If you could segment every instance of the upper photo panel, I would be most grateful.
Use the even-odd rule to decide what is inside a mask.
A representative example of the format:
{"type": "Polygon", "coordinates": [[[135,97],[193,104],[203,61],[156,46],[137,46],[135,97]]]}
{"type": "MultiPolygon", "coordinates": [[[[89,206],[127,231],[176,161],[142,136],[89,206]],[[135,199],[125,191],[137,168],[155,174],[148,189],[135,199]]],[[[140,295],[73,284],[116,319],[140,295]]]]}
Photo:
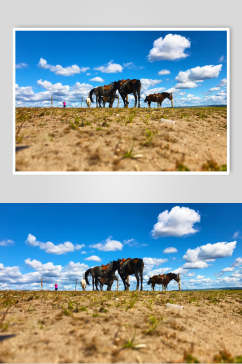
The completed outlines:
{"type": "Polygon", "coordinates": [[[229,28],[203,29],[168,28],[164,29],[46,29],[24,28],[13,30],[14,51],[13,55],[14,77],[14,147],[13,170],[14,174],[149,174],[229,174],[229,105],[230,65],[229,28]]]}

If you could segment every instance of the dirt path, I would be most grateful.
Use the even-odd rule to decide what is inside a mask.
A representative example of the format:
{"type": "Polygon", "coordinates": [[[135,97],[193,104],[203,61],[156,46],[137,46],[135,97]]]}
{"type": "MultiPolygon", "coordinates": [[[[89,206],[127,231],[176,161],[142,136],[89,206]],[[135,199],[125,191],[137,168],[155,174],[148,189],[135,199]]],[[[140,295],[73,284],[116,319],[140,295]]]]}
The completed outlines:
{"type": "Polygon", "coordinates": [[[128,363],[190,362],[242,362],[242,320],[241,313],[242,291],[219,291],[169,292],[165,294],[161,292],[51,292],[44,291],[40,292],[1,292],[0,294],[0,305],[1,315],[8,310],[6,317],[0,316],[0,325],[1,335],[16,334],[15,337],[0,342],[0,362],[43,363],[66,363],[70,362],[105,363],[121,362],[128,363]],[[183,305],[184,309],[173,309],[165,307],[167,302],[183,305]]]}
{"type": "Polygon", "coordinates": [[[226,170],[227,162],[226,156],[227,152],[227,127],[226,108],[206,107],[208,108],[160,109],[70,109],[17,108],[16,113],[16,171],[22,171],[222,171],[226,170]]]}

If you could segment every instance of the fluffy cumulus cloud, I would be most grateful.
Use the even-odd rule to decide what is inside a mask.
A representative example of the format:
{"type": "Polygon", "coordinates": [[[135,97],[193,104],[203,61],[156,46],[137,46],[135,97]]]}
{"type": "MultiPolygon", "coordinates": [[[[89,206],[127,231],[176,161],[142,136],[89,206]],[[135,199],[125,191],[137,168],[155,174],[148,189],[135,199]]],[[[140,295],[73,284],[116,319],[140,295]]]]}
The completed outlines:
{"type": "Polygon", "coordinates": [[[149,61],[172,60],[182,59],[187,57],[188,55],[189,54],[185,53],[186,49],[191,47],[191,42],[186,38],[180,35],[176,34],[168,34],[163,38],[161,37],[155,40],[153,44],[153,48],[150,51],[148,57],[149,61]]]}
{"type": "Polygon", "coordinates": [[[7,240],[1,240],[0,242],[0,246],[9,246],[14,244],[14,241],[10,239],[5,239],[7,240]]]}
{"type": "Polygon", "coordinates": [[[213,261],[219,258],[223,258],[225,257],[232,256],[234,250],[236,246],[236,241],[231,242],[220,242],[213,244],[208,244],[198,247],[194,249],[188,249],[183,257],[186,261],[182,268],[189,269],[193,269],[204,268],[208,267],[208,263],[213,261]]]}
{"type": "Polygon", "coordinates": [[[7,267],[0,263],[0,289],[40,289],[40,282],[43,281],[44,289],[53,287],[53,282],[58,282],[63,288],[65,284],[65,289],[73,289],[75,284],[76,280],[80,281],[83,276],[84,272],[88,269],[88,265],[82,263],[70,261],[66,266],[56,265],[51,262],[43,263],[36,259],[26,258],[25,261],[26,267],[30,268],[33,271],[26,273],[22,273],[18,266],[7,267]]]}
{"type": "Polygon", "coordinates": [[[174,206],[170,211],[166,210],[158,215],[158,222],[154,226],[152,232],[152,237],[156,238],[164,236],[175,236],[179,237],[196,233],[198,230],[194,228],[194,225],[200,221],[200,217],[199,213],[192,209],[186,207],[174,206]]]}
{"type": "Polygon", "coordinates": [[[177,89],[185,89],[194,88],[198,87],[199,83],[202,82],[207,79],[217,78],[219,75],[222,68],[222,64],[218,64],[220,65],[208,65],[200,67],[200,66],[195,67],[187,70],[185,71],[180,71],[176,77],[176,80],[179,82],[175,85],[177,89]]]}
{"type": "Polygon", "coordinates": [[[93,261],[100,262],[101,260],[101,258],[95,255],[91,255],[93,256],[90,256],[84,259],[88,261],[93,261]]]}
{"type": "Polygon", "coordinates": [[[28,66],[28,64],[23,62],[21,63],[16,64],[16,69],[18,69],[27,68],[28,66]]]}
{"type": "Polygon", "coordinates": [[[82,83],[76,82],[73,86],[65,85],[59,82],[54,84],[46,80],[41,80],[41,79],[37,81],[37,85],[44,89],[45,91],[35,92],[31,86],[25,87],[21,87],[16,83],[15,95],[16,101],[16,106],[50,106],[50,100],[52,96],[53,98],[54,104],[61,105],[63,99],[69,104],[76,104],[80,105],[81,100],[86,97],[93,86],[87,83],[82,83]]]}
{"type": "Polygon", "coordinates": [[[166,75],[170,74],[170,71],[165,69],[161,70],[157,73],[160,75],[166,75]]]}
{"type": "Polygon", "coordinates": [[[90,81],[101,83],[105,82],[104,81],[103,78],[97,76],[97,77],[92,78],[90,81]]]}
{"type": "Polygon", "coordinates": [[[59,255],[64,254],[69,252],[73,252],[73,251],[82,249],[84,246],[84,244],[74,244],[68,241],[61,244],[55,244],[49,241],[47,242],[42,242],[38,241],[36,237],[32,234],[28,234],[26,242],[30,245],[36,247],[38,247],[43,250],[47,253],[55,254],[59,255]]]}
{"type": "Polygon", "coordinates": [[[91,245],[91,247],[97,249],[101,251],[118,251],[122,250],[123,246],[123,244],[119,241],[114,240],[108,237],[104,243],[99,243],[91,245]]]}
{"type": "Polygon", "coordinates": [[[172,253],[176,253],[179,251],[174,247],[169,247],[165,249],[164,248],[163,253],[167,254],[172,253]]]}
{"type": "Polygon", "coordinates": [[[64,67],[60,65],[51,65],[46,62],[48,61],[43,58],[40,58],[39,62],[38,64],[40,68],[47,69],[56,74],[57,75],[66,76],[70,76],[75,74],[79,74],[81,72],[85,72],[90,68],[88,67],[83,67],[81,68],[77,65],[75,65],[64,67]]]}
{"type": "Polygon", "coordinates": [[[102,66],[96,67],[94,69],[103,73],[118,73],[123,71],[123,66],[119,64],[113,63],[113,61],[109,61],[108,64],[102,66]]]}

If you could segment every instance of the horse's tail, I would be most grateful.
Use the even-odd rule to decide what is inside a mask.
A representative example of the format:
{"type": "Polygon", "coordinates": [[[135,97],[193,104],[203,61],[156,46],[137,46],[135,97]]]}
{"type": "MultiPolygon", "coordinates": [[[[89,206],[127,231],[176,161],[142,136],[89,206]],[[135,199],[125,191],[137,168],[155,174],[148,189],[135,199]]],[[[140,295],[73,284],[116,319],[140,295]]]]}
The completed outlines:
{"type": "Polygon", "coordinates": [[[94,87],[92,90],[91,88],[91,91],[89,93],[89,97],[92,103],[93,102],[94,102],[92,98],[92,95],[95,89],[94,87]]]}
{"type": "Polygon", "coordinates": [[[91,269],[88,269],[85,273],[85,280],[87,284],[88,285],[89,285],[88,276],[91,272],[91,269]]]}

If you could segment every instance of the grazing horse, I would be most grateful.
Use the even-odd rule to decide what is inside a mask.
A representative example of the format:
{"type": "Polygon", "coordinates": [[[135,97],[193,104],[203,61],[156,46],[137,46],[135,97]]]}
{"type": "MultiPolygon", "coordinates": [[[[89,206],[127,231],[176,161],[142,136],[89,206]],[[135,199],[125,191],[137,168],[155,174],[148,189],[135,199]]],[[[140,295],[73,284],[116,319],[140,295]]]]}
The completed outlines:
{"type": "Polygon", "coordinates": [[[102,107],[102,97],[106,97],[109,98],[109,107],[112,107],[112,103],[113,103],[118,85],[116,82],[110,83],[112,84],[97,87],[92,89],[89,93],[89,97],[92,103],[93,102],[94,102],[92,97],[93,93],[96,97],[96,107],[102,107]]]}
{"type": "Polygon", "coordinates": [[[123,282],[125,289],[125,290],[129,290],[129,285],[130,287],[129,280],[129,275],[135,275],[137,281],[136,290],[140,289],[139,288],[139,281],[141,284],[140,290],[143,290],[143,275],[144,263],[142,259],[138,258],[134,258],[134,259],[129,258],[127,259],[118,260],[119,264],[118,268],[118,272],[123,282]]]}
{"type": "Polygon", "coordinates": [[[109,286],[107,288],[107,290],[111,290],[111,288],[113,284],[114,281],[118,282],[117,283],[116,289],[118,292],[119,286],[119,280],[118,276],[114,275],[113,276],[109,276],[111,277],[109,278],[102,277],[98,278],[98,281],[100,285],[100,289],[101,291],[103,290],[103,286],[105,285],[109,286]]]}
{"type": "Polygon", "coordinates": [[[85,279],[82,279],[80,283],[83,291],[87,290],[86,289],[86,283],[85,279]]]}
{"type": "Polygon", "coordinates": [[[112,107],[115,100],[115,99],[119,99],[118,95],[115,94],[114,96],[110,98],[111,97],[105,96],[102,97],[103,106],[105,109],[106,102],[108,102],[112,105],[110,106],[109,104],[109,107],[112,107]]]}
{"type": "MultiPolygon", "coordinates": [[[[89,268],[85,273],[85,280],[88,285],[89,285],[88,277],[90,273],[92,277],[92,281],[93,289],[94,291],[94,282],[95,284],[96,290],[100,290],[98,288],[98,279],[101,278],[105,278],[109,280],[109,282],[111,282],[111,279],[115,273],[119,266],[118,261],[114,261],[110,263],[105,265],[93,267],[94,268],[89,268]]],[[[110,284],[108,286],[108,290],[110,290],[111,288],[109,289],[110,284]]]]}
{"type": "Polygon", "coordinates": [[[137,79],[129,79],[125,80],[120,80],[114,83],[118,85],[118,89],[123,101],[124,105],[124,107],[128,107],[129,102],[128,101],[127,95],[129,94],[133,94],[135,99],[135,108],[137,105],[137,100],[138,102],[138,107],[140,107],[140,97],[141,85],[141,81],[137,79]]]}
{"type": "Polygon", "coordinates": [[[162,291],[164,290],[166,291],[168,285],[171,280],[175,280],[178,284],[179,290],[181,289],[180,276],[180,274],[171,273],[165,274],[155,275],[149,278],[148,282],[149,286],[151,283],[152,289],[154,292],[155,284],[162,284],[162,291]]]}
{"type": "Polygon", "coordinates": [[[158,106],[161,107],[161,105],[164,99],[168,98],[171,102],[172,107],[174,107],[173,102],[173,94],[171,93],[164,92],[160,93],[147,95],[144,101],[145,102],[147,102],[150,108],[151,102],[157,102],[158,106]]]}
{"type": "Polygon", "coordinates": [[[86,99],[86,101],[87,107],[90,108],[91,104],[91,100],[88,96],[86,99]]]}

